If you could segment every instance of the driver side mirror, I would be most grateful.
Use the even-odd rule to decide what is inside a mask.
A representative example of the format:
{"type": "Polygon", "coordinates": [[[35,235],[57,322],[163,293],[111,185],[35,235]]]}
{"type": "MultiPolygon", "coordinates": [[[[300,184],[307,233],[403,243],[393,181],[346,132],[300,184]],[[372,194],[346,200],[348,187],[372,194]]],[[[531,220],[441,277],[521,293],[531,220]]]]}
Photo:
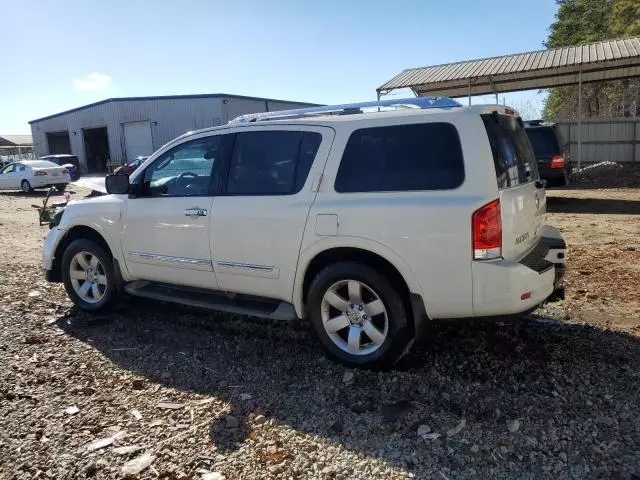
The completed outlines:
{"type": "Polygon", "coordinates": [[[130,186],[129,179],[128,175],[109,174],[105,179],[105,184],[107,193],[112,194],[125,194],[129,193],[130,186]]]}

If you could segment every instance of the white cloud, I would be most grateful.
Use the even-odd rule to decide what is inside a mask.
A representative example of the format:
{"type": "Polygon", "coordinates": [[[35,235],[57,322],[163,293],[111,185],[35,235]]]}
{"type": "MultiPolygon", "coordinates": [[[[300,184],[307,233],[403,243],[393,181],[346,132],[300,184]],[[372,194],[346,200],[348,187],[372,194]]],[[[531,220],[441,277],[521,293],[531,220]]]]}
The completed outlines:
{"type": "Polygon", "coordinates": [[[78,90],[88,90],[92,91],[101,90],[105,89],[111,82],[111,78],[107,75],[100,73],[94,72],[80,79],[74,79],[74,87],[78,90]]]}

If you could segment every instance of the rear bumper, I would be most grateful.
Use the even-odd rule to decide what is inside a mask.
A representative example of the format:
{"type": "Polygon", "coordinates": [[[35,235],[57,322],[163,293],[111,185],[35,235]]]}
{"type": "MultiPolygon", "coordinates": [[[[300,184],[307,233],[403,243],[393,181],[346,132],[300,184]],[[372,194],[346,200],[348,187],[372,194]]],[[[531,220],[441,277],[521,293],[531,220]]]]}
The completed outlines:
{"type": "Polygon", "coordinates": [[[530,310],[543,302],[556,291],[562,289],[561,281],[566,269],[566,245],[559,231],[552,227],[547,226],[544,230],[539,244],[524,257],[517,261],[503,259],[483,262],[474,262],[472,269],[473,285],[473,308],[475,316],[485,316],[515,314],[530,310]]]}
{"type": "Polygon", "coordinates": [[[551,168],[548,163],[538,163],[538,170],[540,178],[544,179],[548,179],[557,180],[570,177],[572,169],[570,165],[567,165],[563,168],[551,168]]]}

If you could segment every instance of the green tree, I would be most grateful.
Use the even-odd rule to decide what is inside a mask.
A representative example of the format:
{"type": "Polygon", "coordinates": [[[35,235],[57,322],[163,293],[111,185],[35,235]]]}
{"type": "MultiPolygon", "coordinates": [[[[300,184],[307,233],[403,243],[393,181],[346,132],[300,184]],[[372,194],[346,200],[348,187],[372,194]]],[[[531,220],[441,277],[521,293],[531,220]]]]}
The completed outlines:
{"type": "MultiPolygon", "coordinates": [[[[549,36],[544,45],[549,48],[568,46],[608,39],[640,35],[640,0],[557,0],[558,10],[555,21],[551,24],[549,36]]],[[[583,84],[582,116],[626,116],[640,114],[640,111],[636,112],[640,97],[640,81],[634,80],[599,82],[583,84]]],[[[543,110],[543,117],[549,119],[570,119],[578,116],[578,89],[576,85],[551,89],[543,110]]]]}

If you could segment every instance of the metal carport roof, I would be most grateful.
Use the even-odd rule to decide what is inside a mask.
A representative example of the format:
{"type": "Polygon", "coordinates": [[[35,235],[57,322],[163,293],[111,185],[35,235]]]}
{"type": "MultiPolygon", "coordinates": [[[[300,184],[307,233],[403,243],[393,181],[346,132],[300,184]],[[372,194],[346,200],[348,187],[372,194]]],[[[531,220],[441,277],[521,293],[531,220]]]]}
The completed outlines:
{"type": "Polygon", "coordinates": [[[411,88],[416,95],[441,95],[455,97],[554,87],[579,83],[580,74],[582,82],[609,80],[640,76],[640,36],[624,39],[604,41],[588,44],[452,63],[405,70],[378,88],[378,94],[385,94],[394,89],[411,88]]]}

